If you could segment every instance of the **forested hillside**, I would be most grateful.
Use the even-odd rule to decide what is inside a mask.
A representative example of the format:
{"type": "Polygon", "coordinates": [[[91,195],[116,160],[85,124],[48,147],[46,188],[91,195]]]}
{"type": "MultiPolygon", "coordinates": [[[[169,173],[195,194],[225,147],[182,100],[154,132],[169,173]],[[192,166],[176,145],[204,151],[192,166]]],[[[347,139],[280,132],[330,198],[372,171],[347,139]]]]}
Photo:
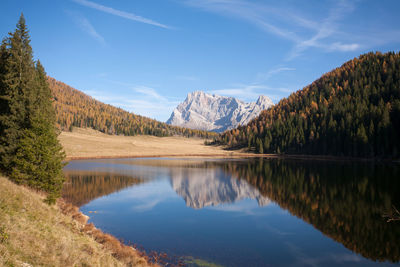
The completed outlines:
{"type": "Polygon", "coordinates": [[[338,68],[324,75],[310,85],[281,100],[278,104],[264,111],[247,125],[224,133],[216,141],[221,144],[226,144],[232,148],[248,147],[253,148],[260,153],[292,153],[372,157],[377,156],[391,156],[398,157],[400,153],[400,53],[368,53],[350,61],[338,68]]]}
{"type": "Polygon", "coordinates": [[[206,138],[215,137],[215,133],[172,126],[166,124],[146,117],[140,116],[101,102],[53,78],[48,77],[48,82],[54,96],[57,121],[59,127],[63,130],[71,130],[73,126],[78,127],[87,127],[95,129],[108,134],[121,134],[129,136],[136,135],[144,135],[165,136],[180,135],[188,137],[195,136],[206,138]]]}

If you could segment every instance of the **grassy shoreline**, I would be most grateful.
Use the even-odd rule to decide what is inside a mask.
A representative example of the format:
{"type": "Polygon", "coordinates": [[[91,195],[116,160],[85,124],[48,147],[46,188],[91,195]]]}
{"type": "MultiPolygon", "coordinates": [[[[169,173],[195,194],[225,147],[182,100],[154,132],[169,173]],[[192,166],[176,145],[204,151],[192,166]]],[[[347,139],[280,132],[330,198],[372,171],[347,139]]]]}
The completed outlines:
{"type": "Polygon", "coordinates": [[[78,208],[66,203],[62,199],[58,200],[57,205],[50,206],[44,203],[45,196],[41,193],[23,186],[16,185],[4,177],[0,177],[0,266],[74,266],[79,265],[86,266],[156,266],[148,263],[146,256],[132,248],[123,244],[113,236],[104,233],[92,224],[87,224],[88,217],[82,214],[78,208]]]}
{"type": "Polygon", "coordinates": [[[84,128],[74,128],[72,132],[61,132],[59,139],[66,153],[67,159],[120,158],[147,157],[226,157],[238,155],[242,153],[224,150],[220,147],[208,146],[204,146],[204,139],[195,138],[175,137],[135,136],[122,136],[108,135],[92,129],[84,128]]]}
{"type": "Polygon", "coordinates": [[[364,161],[369,162],[376,161],[399,162],[399,159],[383,158],[363,158],[332,156],[318,155],[284,154],[262,154],[252,153],[244,149],[234,151],[230,150],[225,150],[223,146],[206,146],[203,139],[179,137],[130,136],[122,136],[108,135],[92,129],[84,128],[74,128],[73,132],[62,132],[59,139],[66,152],[66,160],[101,159],[126,158],[149,158],[153,157],[158,158],[226,158],[272,158],[302,160],[333,161],[364,161]]]}
{"type": "Polygon", "coordinates": [[[329,156],[320,155],[288,154],[258,154],[248,153],[242,152],[244,153],[237,153],[228,155],[224,154],[178,154],[180,155],[172,154],[159,154],[139,156],[137,155],[124,155],[102,156],[86,156],[78,157],[80,156],[70,157],[67,156],[66,160],[79,160],[102,159],[115,159],[138,158],[205,158],[228,159],[243,159],[256,158],[279,159],[302,160],[329,161],[337,161],[339,162],[344,161],[367,162],[391,162],[400,163],[400,159],[382,158],[365,158],[351,157],[329,156]]]}

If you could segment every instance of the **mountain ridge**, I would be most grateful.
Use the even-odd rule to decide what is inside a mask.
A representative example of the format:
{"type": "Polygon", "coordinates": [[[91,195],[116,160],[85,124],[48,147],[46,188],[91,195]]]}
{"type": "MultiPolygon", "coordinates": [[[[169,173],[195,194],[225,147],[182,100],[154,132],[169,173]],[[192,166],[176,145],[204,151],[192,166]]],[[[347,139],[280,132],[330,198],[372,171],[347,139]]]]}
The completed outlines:
{"type": "Polygon", "coordinates": [[[209,94],[202,91],[195,91],[188,94],[185,100],[176,107],[169,118],[166,123],[172,125],[190,128],[193,129],[221,132],[235,128],[240,125],[244,125],[260,114],[261,111],[267,109],[273,105],[272,101],[266,96],[260,95],[256,101],[247,103],[238,99],[233,97],[221,96],[214,94],[209,94]]]}
{"type": "Polygon", "coordinates": [[[62,130],[71,131],[72,127],[91,128],[109,134],[130,136],[137,135],[169,136],[178,135],[188,137],[197,136],[195,137],[209,138],[216,137],[215,133],[172,126],[165,123],[126,111],[108,104],[103,103],[84,93],[60,81],[48,76],[47,80],[53,96],[58,127],[62,130]]]}

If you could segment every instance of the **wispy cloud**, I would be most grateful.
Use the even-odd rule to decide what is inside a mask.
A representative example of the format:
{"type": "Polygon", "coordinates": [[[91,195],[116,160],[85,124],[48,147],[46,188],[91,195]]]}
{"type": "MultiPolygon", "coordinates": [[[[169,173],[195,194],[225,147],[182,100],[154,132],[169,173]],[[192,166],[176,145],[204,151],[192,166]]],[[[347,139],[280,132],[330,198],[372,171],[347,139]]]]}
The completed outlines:
{"type": "Polygon", "coordinates": [[[354,51],[360,48],[360,45],[356,43],[348,44],[343,44],[340,42],[334,42],[336,43],[332,43],[329,47],[329,49],[334,51],[336,50],[345,52],[350,51],[354,51]]]}
{"type": "Polygon", "coordinates": [[[119,10],[113,8],[98,4],[97,3],[85,0],[72,0],[75,2],[81,5],[94,9],[98,10],[105,13],[112,14],[112,15],[127,19],[155,26],[167,29],[171,29],[173,28],[169,26],[155,21],[150,19],[145,18],[131,13],[119,10]]]}
{"type": "Polygon", "coordinates": [[[80,24],[82,28],[82,29],[99,42],[103,44],[105,44],[105,41],[103,37],[98,33],[90,22],[86,18],[82,17],[80,20],[80,24]]]}
{"type": "Polygon", "coordinates": [[[323,49],[327,51],[343,51],[341,52],[353,51],[359,49],[361,45],[357,43],[343,43],[339,41],[331,41],[331,37],[333,36],[337,38],[344,34],[339,31],[339,23],[345,16],[353,11],[355,7],[352,1],[340,0],[329,12],[328,16],[324,20],[320,22],[315,34],[311,38],[300,41],[295,42],[295,45],[288,58],[289,60],[298,56],[304,51],[310,47],[319,48],[323,49]],[[323,42],[324,39],[329,39],[325,42],[323,42]]]}
{"type": "Polygon", "coordinates": [[[158,93],[157,93],[155,89],[145,86],[137,86],[133,88],[135,92],[137,92],[141,94],[152,98],[155,99],[163,101],[169,101],[164,97],[162,96],[158,93]]]}
{"type": "Polygon", "coordinates": [[[277,9],[261,4],[256,3],[248,1],[236,0],[189,0],[185,2],[188,5],[195,7],[200,8],[204,10],[214,12],[226,16],[228,15],[242,19],[254,24],[264,30],[284,38],[296,41],[300,39],[296,34],[292,32],[274,25],[265,19],[264,18],[265,14],[274,14],[281,13],[281,11],[277,9]]]}
{"type": "Polygon", "coordinates": [[[210,93],[219,95],[236,97],[242,100],[249,101],[254,101],[259,95],[258,90],[265,89],[268,87],[261,85],[248,84],[250,85],[242,84],[238,84],[230,88],[226,88],[208,91],[210,93]]]}
{"type": "Polygon", "coordinates": [[[121,106],[138,114],[149,117],[158,119],[162,121],[166,121],[173,110],[179,103],[179,101],[168,101],[170,100],[162,101],[156,101],[148,99],[134,99],[132,100],[128,100],[121,102],[121,106]],[[160,113],[162,116],[164,117],[160,117],[160,113]]]}
{"type": "Polygon", "coordinates": [[[142,85],[136,85],[124,82],[110,80],[108,79],[102,79],[106,82],[110,84],[109,88],[117,86],[119,90],[124,90],[124,96],[117,96],[111,93],[112,90],[106,92],[97,90],[89,90],[84,92],[98,100],[134,113],[140,115],[156,119],[162,121],[166,121],[173,110],[179,103],[175,98],[161,95],[155,88],[142,85]]]}
{"type": "Polygon", "coordinates": [[[282,97],[282,95],[287,95],[294,91],[290,88],[280,87],[272,87],[256,83],[252,84],[237,84],[229,88],[218,89],[214,90],[208,91],[208,93],[226,96],[236,97],[237,98],[244,101],[253,101],[257,99],[261,95],[265,95],[269,97],[276,104],[282,97]]]}
{"type": "Polygon", "coordinates": [[[285,67],[279,67],[272,69],[265,73],[261,73],[257,75],[257,79],[265,81],[269,79],[275,75],[276,75],[282,72],[290,71],[294,71],[296,70],[295,68],[285,67]]]}
{"type": "Polygon", "coordinates": [[[355,9],[353,2],[344,0],[337,1],[336,5],[330,9],[325,19],[321,21],[309,19],[286,8],[284,9],[271,6],[260,2],[240,0],[186,0],[187,5],[226,16],[232,16],[243,20],[255,25],[264,31],[290,41],[294,44],[292,51],[288,53],[287,60],[291,60],[300,55],[306,50],[310,48],[317,48],[328,52],[339,51],[343,52],[356,50],[361,48],[362,44],[354,42],[346,43],[350,36],[339,30],[340,22],[344,17],[355,9]]]}
{"type": "Polygon", "coordinates": [[[70,12],[67,12],[67,14],[71,16],[76,24],[85,32],[100,43],[104,45],[105,43],[105,39],[98,33],[94,27],[87,18],[78,14],[70,12]]]}
{"type": "Polygon", "coordinates": [[[169,117],[173,110],[179,103],[175,101],[158,101],[146,99],[138,99],[138,96],[132,96],[128,99],[127,97],[106,97],[109,99],[103,101],[107,103],[121,108],[128,111],[133,112],[133,113],[165,122],[169,117]]]}

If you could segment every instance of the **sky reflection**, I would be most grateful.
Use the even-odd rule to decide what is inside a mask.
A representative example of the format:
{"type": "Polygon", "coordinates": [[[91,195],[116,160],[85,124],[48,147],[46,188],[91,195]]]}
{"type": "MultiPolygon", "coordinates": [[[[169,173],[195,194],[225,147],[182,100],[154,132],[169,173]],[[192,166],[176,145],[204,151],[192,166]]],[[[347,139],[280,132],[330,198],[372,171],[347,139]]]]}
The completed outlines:
{"type": "MultiPolygon", "coordinates": [[[[386,228],[394,226],[370,220],[376,216],[368,213],[344,213],[342,207],[348,207],[347,197],[342,199],[335,196],[336,192],[353,192],[355,187],[368,192],[369,184],[373,184],[379,196],[385,196],[386,201],[396,194],[392,187],[387,187],[374,180],[374,172],[362,170],[360,177],[356,172],[343,169],[343,181],[334,182],[326,173],[332,173],[329,166],[321,166],[321,171],[312,165],[270,161],[179,161],[167,160],[168,164],[163,165],[163,160],[158,159],[153,162],[149,160],[138,160],[135,166],[135,160],[106,162],[106,160],[85,166],[81,162],[77,165],[71,164],[68,171],[73,172],[76,180],[83,179],[81,183],[76,183],[81,187],[84,182],[94,183],[108,181],[106,185],[110,187],[108,195],[96,198],[94,192],[92,201],[81,207],[82,211],[90,216],[96,226],[128,242],[132,242],[142,245],[145,249],[165,252],[172,256],[193,257],[226,266],[336,266],[356,265],[361,266],[392,265],[387,262],[381,263],[370,260],[350,250],[338,240],[342,239],[341,226],[329,225],[325,213],[330,211],[332,218],[340,218],[340,223],[347,225],[348,229],[373,225],[380,226],[373,233],[369,232],[362,241],[356,232],[346,232],[347,241],[358,246],[368,240],[380,240],[387,230],[396,236],[399,228],[386,228]],[[110,176],[108,180],[103,179],[105,169],[109,168],[114,172],[119,165],[124,166],[117,172],[128,173],[135,173],[135,184],[121,184],[121,176],[110,176]],[[87,179],[87,172],[100,174],[97,179],[87,179]],[[85,170],[80,177],[76,175],[79,170],[73,171],[75,166],[85,170]],[[359,219],[367,224],[351,225],[359,219]],[[320,199],[316,206],[314,198],[320,199]],[[329,200],[332,195],[336,201],[329,200]],[[308,174],[313,180],[308,181],[308,174]]],[[[360,192],[351,197],[357,200],[358,205],[381,205],[377,197],[373,203],[360,192]]],[[[375,243],[361,248],[362,254],[376,257],[375,243]]],[[[392,251],[387,257],[395,259],[397,249],[392,240],[385,240],[392,251]]],[[[332,164],[332,168],[338,172],[344,166],[332,164]]],[[[96,193],[96,185],[86,185],[96,193]]],[[[375,207],[367,208],[364,212],[378,209],[375,207]]],[[[388,173],[383,177],[391,179],[388,173]]]]}

